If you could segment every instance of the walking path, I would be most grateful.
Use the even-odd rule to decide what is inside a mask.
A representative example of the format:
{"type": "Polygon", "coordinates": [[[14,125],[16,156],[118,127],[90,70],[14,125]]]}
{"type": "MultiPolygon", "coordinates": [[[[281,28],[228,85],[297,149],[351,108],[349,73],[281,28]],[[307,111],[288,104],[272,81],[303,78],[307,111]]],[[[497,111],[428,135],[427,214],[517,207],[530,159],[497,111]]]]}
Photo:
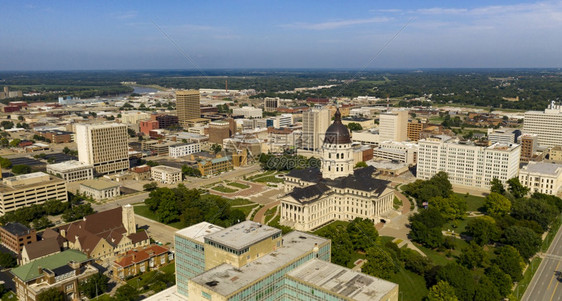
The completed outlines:
{"type": "Polygon", "coordinates": [[[263,224],[265,223],[265,213],[271,208],[280,204],[280,200],[278,200],[267,204],[259,210],[256,214],[253,221],[263,224]]]}

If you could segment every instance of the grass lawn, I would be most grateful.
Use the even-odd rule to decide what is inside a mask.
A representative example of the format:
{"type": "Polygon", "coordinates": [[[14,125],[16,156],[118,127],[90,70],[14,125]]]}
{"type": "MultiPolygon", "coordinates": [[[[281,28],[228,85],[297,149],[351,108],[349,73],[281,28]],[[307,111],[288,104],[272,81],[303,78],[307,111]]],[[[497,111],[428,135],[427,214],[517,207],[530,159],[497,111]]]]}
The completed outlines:
{"type": "Polygon", "coordinates": [[[365,259],[366,255],[365,254],[361,254],[357,252],[352,252],[354,253],[350,254],[351,259],[350,260],[347,267],[349,268],[353,268],[354,266],[354,262],[358,260],[359,259],[365,259]]]}
{"type": "Polygon", "coordinates": [[[283,183],[285,179],[276,177],[273,175],[269,175],[271,176],[268,176],[257,178],[253,180],[254,182],[263,183],[269,182],[274,183],[283,183]]]}
{"type": "MultiPolygon", "coordinates": [[[[149,210],[148,206],[144,205],[136,205],[132,208],[134,208],[134,213],[153,220],[158,221],[156,214],[149,210]]],[[[168,224],[168,225],[178,229],[182,229],[180,221],[172,223],[168,224]]]]}
{"type": "Polygon", "coordinates": [[[246,179],[248,180],[252,180],[262,177],[274,174],[275,171],[269,170],[271,171],[266,171],[262,173],[252,176],[246,179]]]}
{"type": "Polygon", "coordinates": [[[446,231],[449,230],[453,231],[454,229],[454,233],[456,233],[460,234],[464,232],[469,219],[470,219],[475,217],[466,217],[466,218],[462,220],[458,220],[450,221],[445,224],[442,229],[446,231]]]}
{"type": "Polygon", "coordinates": [[[394,209],[398,209],[403,204],[401,200],[397,197],[395,196],[393,200],[393,205],[394,209]]]}
{"type": "Polygon", "coordinates": [[[175,263],[173,262],[159,269],[162,272],[166,274],[174,274],[175,272],[175,263]]]}
{"type": "Polygon", "coordinates": [[[334,221],[330,223],[325,225],[320,228],[319,228],[312,232],[313,234],[321,236],[318,233],[325,227],[329,226],[334,225],[338,228],[343,228],[344,230],[346,229],[349,222],[345,221],[334,221]]]}
{"type": "MultiPolygon", "coordinates": [[[[249,216],[248,215],[255,207],[259,206],[258,204],[254,204],[254,206],[250,206],[240,207],[232,208],[231,206],[231,210],[239,210],[243,212],[245,216],[249,216]]],[[[257,213],[257,210],[256,211],[257,213]]]]}
{"type": "Polygon", "coordinates": [[[138,276],[126,281],[128,284],[135,288],[139,289],[143,292],[144,292],[143,287],[145,285],[149,285],[152,280],[158,271],[157,270],[153,270],[138,276]]]}
{"type": "MultiPolygon", "coordinates": [[[[101,295],[93,299],[89,299],[92,300],[101,301],[105,301],[114,300],[110,295],[106,293],[106,294],[101,295]]],[[[4,301],[4,299],[2,300],[4,301]]]]}
{"type": "Polygon", "coordinates": [[[240,198],[235,198],[230,201],[231,206],[239,206],[244,205],[257,204],[253,202],[246,199],[240,198]]]}
{"type": "Polygon", "coordinates": [[[451,262],[455,261],[454,256],[458,256],[461,254],[461,250],[467,246],[469,246],[467,242],[461,239],[454,239],[455,249],[451,251],[451,257],[448,257],[444,254],[448,251],[440,252],[436,250],[429,249],[419,244],[415,243],[415,245],[431,259],[434,264],[445,265],[451,262]]]}
{"type": "Polygon", "coordinates": [[[230,188],[222,185],[218,185],[211,188],[212,189],[220,192],[227,193],[232,193],[238,191],[238,189],[236,189],[230,188]]]}
{"type": "Polygon", "coordinates": [[[484,197],[471,195],[466,196],[466,194],[454,193],[457,195],[461,197],[466,198],[465,199],[467,203],[467,210],[470,211],[480,211],[479,209],[484,206],[485,199],[484,197]]]}
{"type": "Polygon", "coordinates": [[[242,189],[246,189],[250,187],[249,185],[244,184],[236,182],[230,182],[226,184],[229,186],[231,186],[242,189]]]}
{"type": "Polygon", "coordinates": [[[392,282],[399,284],[399,296],[398,300],[422,300],[426,297],[428,293],[428,288],[427,290],[425,280],[423,277],[405,269],[401,268],[399,272],[392,276],[390,280],[392,282]]]}
{"type": "Polygon", "coordinates": [[[531,263],[524,273],[523,279],[519,282],[514,291],[513,295],[518,299],[515,300],[520,300],[528,286],[540,264],[542,260],[541,258],[537,257],[531,261],[531,263]]]}

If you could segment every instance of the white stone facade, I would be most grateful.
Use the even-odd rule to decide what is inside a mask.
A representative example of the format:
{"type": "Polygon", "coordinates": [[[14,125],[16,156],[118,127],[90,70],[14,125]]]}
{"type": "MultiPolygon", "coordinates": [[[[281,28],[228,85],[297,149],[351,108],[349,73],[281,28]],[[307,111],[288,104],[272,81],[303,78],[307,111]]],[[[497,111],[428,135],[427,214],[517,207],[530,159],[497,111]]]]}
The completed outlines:
{"type": "Polygon", "coordinates": [[[46,170],[49,173],[61,178],[67,182],[72,182],[86,180],[94,178],[93,173],[93,165],[88,165],[78,161],[71,160],[59,163],[47,165],[46,170]]]}
{"type": "Polygon", "coordinates": [[[165,184],[172,184],[177,183],[182,181],[182,173],[181,169],[171,167],[167,166],[156,166],[151,168],[151,176],[153,180],[165,184]]]}
{"type": "Polygon", "coordinates": [[[535,192],[553,195],[557,195],[559,192],[562,185],[562,164],[558,164],[541,162],[531,162],[522,168],[519,173],[519,179],[522,185],[530,188],[530,194],[535,192]]]}
{"type": "Polygon", "coordinates": [[[202,151],[199,143],[191,143],[189,144],[184,144],[172,146],[169,147],[169,156],[172,158],[176,158],[185,156],[202,151]]]}
{"type": "Polygon", "coordinates": [[[544,112],[538,111],[529,111],[524,114],[524,122],[523,133],[538,135],[538,144],[542,146],[553,147],[558,146],[562,146],[562,135],[559,133],[562,128],[562,106],[552,102],[544,112]]]}

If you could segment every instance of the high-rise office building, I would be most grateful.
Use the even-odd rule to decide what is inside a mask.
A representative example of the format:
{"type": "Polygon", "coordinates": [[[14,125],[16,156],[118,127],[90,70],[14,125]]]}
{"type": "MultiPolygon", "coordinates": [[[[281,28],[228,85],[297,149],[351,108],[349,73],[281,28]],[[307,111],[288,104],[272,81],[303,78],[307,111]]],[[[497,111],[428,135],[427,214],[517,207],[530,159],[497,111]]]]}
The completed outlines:
{"type": "Polygon", "coordinates": [[[201,117],[200,102],[200,94],[198,90],[182,90],[180,91],[176,91],[176,105],[177,113],[180,125],[187,128],[187,120],[195,119],[201,117]]]}
{"type": "Polygon", "coordinates": [[[302,148],[308,150],[315,151],[319,151],[323,144],[324,139],[324,135],[326,131],[330,124],[330,110],[323,108],[317,108],[304,112],[303,111],[302,124],[302,148]]]}
{"type": "Polygon", "coordinates": [[[404,110],[396,110],[388,112],[381,113],[379,119],[379,129],[380,141],[404,141],[408,139],[407,131],[408,127],[408,111],[404,110]]]}
{"type": "Polygon", "coordinates": [[[518,137],[518,142],[521,146],[521,152],[520,161],[523,162],[528,162],[532,160],[536,157],[535,153],[537,149],[537,144],[538,136],[534,134],[524,134],[518,137]]]}
{"type": "Polygon", "coordinates": [[[129,169],[128,143],[127,142],[128,137],[127,126],[122,124],[113,124],[98,124],[94,125],[90,124],[83,124],[76,125],[76,140],[78,151],[79,161],[85,164],[93,166],[95,174],[107,174],[125,171],[129,169]]]}
{"type": "Polygon", "coordinates": [[[408,121],[407,130],[407,136],[408,140],[414,141],[418,141],[420,138],[421,131],[424,129],[427,124],[423,123],[419,120],[413,120],[409,122],[408,121]]]}
{"type": "Polygon", "coordinates": [[[538,135],[538,144],[542,146],[552,147],[557,146],[562,146],[562,136],[560,133],[560,129],[562,129],[562,105],[557,105],[553,101],[544,112],[540,111],[529,111],[524,114],[524,122],[523,133],[538,135]]]}
{"type": "Polygon", "coordinates": [[[519,170],[519,164],[521,147],[517,144],[507,144],[477,145],[470,141],[460,141],[448,136],[443,135],[432,138],[419,140],[419,148],[417,168],[417,178],[427,180],[437,173],[443,171],[447,172],[451,184],[459,186],[466,186],[476,188],[489,189],[491,181],[495,178],[499,179],[503,183],[512,178],[517,177],[519,170]]]}

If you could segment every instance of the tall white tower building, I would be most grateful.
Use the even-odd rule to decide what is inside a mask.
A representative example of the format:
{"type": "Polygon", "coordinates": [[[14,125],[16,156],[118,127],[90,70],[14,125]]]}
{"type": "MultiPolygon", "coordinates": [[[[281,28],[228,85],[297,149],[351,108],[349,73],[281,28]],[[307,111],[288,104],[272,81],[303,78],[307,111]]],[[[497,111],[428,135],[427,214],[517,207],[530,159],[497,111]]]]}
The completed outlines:
{"type": "Polygon", "coordinates": [[[317,151],[321,150],[324,138],[324,134],[330,125],[330,111],[324,108],[316,109],[316,108],[303,113],[303,117],[302,122],[303,125],[302,130],[302,148],[308,150],[317,151]]]}
{"type": "Polygon", "coordinates": [[[394,111],[386,112],[380,114],[379,125],[379,129],[380,141],[395,141],[399,142],[407,140],[408,114],[408,110],[396,110],[394,111]]]}
{"type": "Polygon", "coordinates": [[[324,143],[322,149],[322,174],[324,178],[335,179],[335,178],[347,176],[353,173],[354,161],[353,154],[353,150],[351,146],[351,139],[349,131],[341,122],[341,114],[338,107],[336,112],[333,124],[328,127],[325,134],[324,143]]]}
{"type": "Polygon", "coordinates": [[[535,134],[539,137],[537,141],[539,145],[549,147],[562,146],[562,136],[560,132],[562,128],[562,105],[556,105],[553,100],[544,112],[540,111],[529,111],[524,114],[524,122],[523,133],[528,134],[535,134]]]}
{"type": "Polygon", "coordinates": [[[76,125],[76,140],[78,151],[79,161],[93,166],[95,174],[107,174],[125,171],[129,169],[128,145],[127,140],[128,139],[127,126],[122,124],[110,123],[112,124],[82,124],[76,125]]]}

